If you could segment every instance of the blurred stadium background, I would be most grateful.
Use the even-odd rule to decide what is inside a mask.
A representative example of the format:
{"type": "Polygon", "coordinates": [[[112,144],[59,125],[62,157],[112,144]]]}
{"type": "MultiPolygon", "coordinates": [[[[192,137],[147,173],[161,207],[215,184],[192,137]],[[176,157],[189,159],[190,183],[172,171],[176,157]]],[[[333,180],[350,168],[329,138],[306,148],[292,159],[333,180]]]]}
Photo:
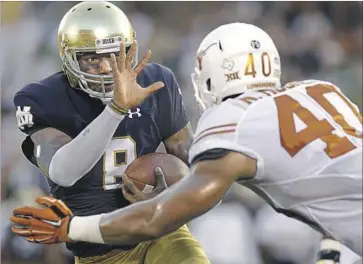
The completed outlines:
{"type": "MultiPolygon", "coordinates": [[[[220,24],[237,21],[252,23],[265,29],[274,39],[282,59],[283,83],[293,80],[313,78],[330,81],[338,85],[348,97],[362,109],[362,2],[113,2],[124,10],[131,21],[137,33],[140,55],[149,47],[153,52],[153,61],[166,65],[174,71],[182,89],[185,104],[194,127],[200,115],[193,94],[190,76],[194,66],[194,55],[199,43],[206,34],[220,24]]],[[[62,17],[76,2],[1,2],[1,57],[0,62],[1,84],[1,259],[3,264],[35,263],[40,264],[66,264],[74,262],[64,246],[59,245],[47,247],[28,243],[10,234],[8,218],[15,206],[32,203],[35,197],[47,191],[47,185],[40,172],[29,164],[21,153],[20,144],[24,136],[17,129],[12,99],[15,92],[31,81],[36,81],[61,69],[56,40],[57,27],[62,17]]],[[[190,228],[202,243],[213,264],[313,264],[315,258],[320,236],[305,225],[276,214],[251,192],[245,190],[242,194],[238,192],[239,186],[233,186],[223,204],[190,224],[190,228]]]]}

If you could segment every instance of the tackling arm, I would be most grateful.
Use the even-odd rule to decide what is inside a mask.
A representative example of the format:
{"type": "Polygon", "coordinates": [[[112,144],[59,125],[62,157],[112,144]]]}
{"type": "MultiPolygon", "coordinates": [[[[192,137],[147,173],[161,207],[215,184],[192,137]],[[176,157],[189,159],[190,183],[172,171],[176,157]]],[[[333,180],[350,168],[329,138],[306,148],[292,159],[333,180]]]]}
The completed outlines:
{"type": "MultiPolygon", "coordinates": [[[[192,166],[190,176],[185,178],[153,199],[135,204],[120,210],[105,215],[101,218],[100,225],[100,230],[104,243],[111,244],[131,244],[160,237],[175,230],[184,224],[206,212],[220,201],[236,179],[242,177],[250,177],[255,174],[256,166],[255,160],[237,152],[229,152],[227,155],[219,159],[201,161],[192,166]]],[[[72,224],[71,226],[70,236],[72,231],[72,224]]]]}
{"type": "Polygon", "coordinates": [[[38,197],[36,202],[47,207],[45,208],[23,207],[14,209],[13,215],[10,220],[16,224],[11,230],[29,241],[45,244],[78,241],[102,244],[102,243],[127,245],[147,240],[155,239],[175,230],[189,221],[206,212],[220,201],[235,180],[245,178],[252,178],[256,172],[256,160],[237,152],[227,151],[224,156],[216,159],[200,159],[192,167],[190,176],[185,178],[154,198],[146,201],[137,203],[111,213],[80,217],[74,216],[65,204],[61,201],[51,197],[38,197]]]}

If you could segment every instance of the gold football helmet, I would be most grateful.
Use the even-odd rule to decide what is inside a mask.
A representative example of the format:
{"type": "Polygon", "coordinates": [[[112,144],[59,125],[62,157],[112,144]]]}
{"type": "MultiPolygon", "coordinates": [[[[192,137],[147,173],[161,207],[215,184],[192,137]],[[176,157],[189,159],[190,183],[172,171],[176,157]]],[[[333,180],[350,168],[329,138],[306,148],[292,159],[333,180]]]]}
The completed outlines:
{"type": "MultiPolygon", "coordinates": [[[[133,42],[135,37],[135,33],[129,21],[124,12],[114,5],[108,2],[82,2],[71,8],[65,15],[60,23],[58,31],[58,41],[60,56],[62,60],[63,69],[67,76],[71,86],[80,88],[91,96],[106,100],[113,97],[113,91],[106,90],[105,86],[113,86],[113,75],[105,75],[91,74],[81,71],[77,58],[81,55],[92,53],[100,54],[104,53],[119,52],[121,40],[125,43],[126,50],[133,42]],[[93,89],[96,85],[99,89],[93,89]]],[[[133,66],[137,61],[137,54],[133,59],[133,66]]]]}

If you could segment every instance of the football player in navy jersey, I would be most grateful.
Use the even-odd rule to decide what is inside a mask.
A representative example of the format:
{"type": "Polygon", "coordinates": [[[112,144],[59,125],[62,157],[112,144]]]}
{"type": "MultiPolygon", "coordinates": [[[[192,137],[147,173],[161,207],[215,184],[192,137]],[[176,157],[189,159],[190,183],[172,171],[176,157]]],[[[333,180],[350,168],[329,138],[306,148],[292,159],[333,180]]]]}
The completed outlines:
{"type": "MultiPolygon", "coordinates": [[[[154,152],[162,141],[165,145],[167,152],[187,161],[188,150],[193,138],[193,134],[183,104],[179,86],[172,71],[166,67],[155,63],[147,63],[151,55],[149,50],[138,63],[135,33],[127,17],[119,8],[109,2],[83,2],[71,8],[62,19],[58,33],[58,41],[63,70],[35,83],[28,84],[15,95],[14,101],[19,128],[28,135],[21,146],[26,157],[46,174],[52,196],[63,201],[72,211],[74,215],[83,216],[107,213],[131,204],[125,198],[120,188],[120,176],[131,162],[142,155],[154,152]]],[[[199,244],[189,232],[185,226],[175,232],[158,240],[127,246],[116,246],[78,242],[67,244],[68,249],[72,251],[78,263],[176,264],[183,263],[203,264],[209,262],[199,244]]],[[[154,193],[142,195],[143,199],[152,197],[154,193]]],[[[166,182],[158,177],[159,184],[166,182]]],[[[28,240],[34,242],[53,242],[28,240]]],[[[134,193],[138,198],[141,194],[134,193]]]]}

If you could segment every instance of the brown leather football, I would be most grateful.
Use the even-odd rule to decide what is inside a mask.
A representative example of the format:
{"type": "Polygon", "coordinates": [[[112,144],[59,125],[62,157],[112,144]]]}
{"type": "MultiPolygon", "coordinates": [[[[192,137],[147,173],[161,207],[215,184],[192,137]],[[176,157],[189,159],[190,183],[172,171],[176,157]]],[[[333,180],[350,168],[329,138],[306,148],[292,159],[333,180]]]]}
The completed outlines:
{"type": "Polygon", "coordinates": [[[156,179],[154,175],[154,170],[156,167],[160,167],[164,174],[167,185],[170,186],[189,174],[189,168],[182,160],[175,156],[170,154],[164,153],[152,153],[150,154],[144,155],[136,159],[129,165],[125,171],[125,173],[129,179],[133,181],[137,187],[139,189],[146,193],[151,192],[157,184],[156,179]]]}

